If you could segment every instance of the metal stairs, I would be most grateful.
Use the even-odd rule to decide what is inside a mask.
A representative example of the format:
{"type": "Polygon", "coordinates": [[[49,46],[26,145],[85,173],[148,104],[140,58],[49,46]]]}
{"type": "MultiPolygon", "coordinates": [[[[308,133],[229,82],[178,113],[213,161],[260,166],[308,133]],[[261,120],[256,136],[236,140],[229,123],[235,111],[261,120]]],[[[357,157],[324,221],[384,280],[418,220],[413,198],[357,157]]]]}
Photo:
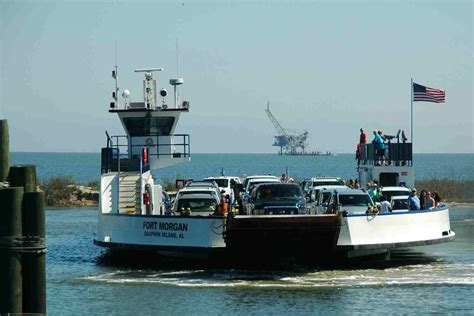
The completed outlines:
{"type": "Polygon", "coordinates": [[[141,212],[140,184],[140,175],[135,173],[121,173],[119,180],[119,207],[120,213],[124,213],[133,214],[141,212]]]}

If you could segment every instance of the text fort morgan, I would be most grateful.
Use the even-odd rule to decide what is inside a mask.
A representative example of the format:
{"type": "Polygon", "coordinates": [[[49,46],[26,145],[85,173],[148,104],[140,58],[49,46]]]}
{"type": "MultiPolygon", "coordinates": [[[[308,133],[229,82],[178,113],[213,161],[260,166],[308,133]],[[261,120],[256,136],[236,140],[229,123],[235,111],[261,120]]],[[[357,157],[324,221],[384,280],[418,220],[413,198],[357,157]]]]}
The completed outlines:
{"type": "Polygon", "coordinates": [[[161,222],[155,221],[144,221],[143,224],[143,229],[152,230],[173,231],[188,231],[188,224],[186,223],[161,222]]]}

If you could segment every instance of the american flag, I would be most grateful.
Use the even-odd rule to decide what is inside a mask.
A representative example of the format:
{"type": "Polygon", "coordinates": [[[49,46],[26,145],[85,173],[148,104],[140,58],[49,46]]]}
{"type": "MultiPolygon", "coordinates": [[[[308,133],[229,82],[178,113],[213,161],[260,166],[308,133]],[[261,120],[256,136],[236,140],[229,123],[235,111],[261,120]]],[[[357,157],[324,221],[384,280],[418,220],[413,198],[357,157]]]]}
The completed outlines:
{"type": "Polygon", "coordinates": [[[442,90],[428,87],[415,83],[413,83],[413,101],[421,101],[430,102],[441,103],[445,103],[445,92],[442,90]]]}

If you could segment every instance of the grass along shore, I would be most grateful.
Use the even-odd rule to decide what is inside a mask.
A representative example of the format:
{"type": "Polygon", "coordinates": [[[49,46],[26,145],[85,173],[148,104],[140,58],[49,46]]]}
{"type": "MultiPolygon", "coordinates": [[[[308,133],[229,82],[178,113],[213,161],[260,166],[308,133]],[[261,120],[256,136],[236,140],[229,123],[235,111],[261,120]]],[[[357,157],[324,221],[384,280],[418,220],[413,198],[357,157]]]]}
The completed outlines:
{"type": "MultiPolygon", "coordinates": [[[[40,187],[45,193],[46,206],[93,206],[98,204],[99,200],[99,181],[92,181],[85,184],[79,184],[71,177],[53,177],[43,182],[40,182],[40,187]]],[[[441,196],[442,200],[457,205],[462,205],[466,204],[470,205],[474,205],[474,180],[468,180],[460,181],[445,179],[431,179],[429,180],[420,180],[416,181],[415,185],[419,193],[424,189],[432,192],[436,192],[441,196]]],[[[162,184],[165,190],[169,190],[174,187],[174,181],[166,178],[162,184]]]]}

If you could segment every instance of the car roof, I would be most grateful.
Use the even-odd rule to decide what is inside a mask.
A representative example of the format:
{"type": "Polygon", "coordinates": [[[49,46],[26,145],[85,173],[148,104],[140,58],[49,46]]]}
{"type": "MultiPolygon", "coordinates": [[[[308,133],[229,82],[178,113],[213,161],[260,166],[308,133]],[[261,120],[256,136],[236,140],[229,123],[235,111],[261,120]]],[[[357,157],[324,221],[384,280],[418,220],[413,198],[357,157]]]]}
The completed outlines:
{"type": "Polygon", "coordinates": [[[406,187],[400,186],[386,186],[381,188],[382,191],[395,191],[397,190],[401,191],[405,191],[410,192],[410,189],[406,187]]]}
{"type": "Polygon", "coordinates": [[[208,187],[202,186],[196,186],[192,187],[187,187],[181,188],[178,192],[178,193],[182,191],[207,191],[218,192],[219,190],[217,187],[213,186],[206,186],[208,187]]]}
{"type": "Polygon", "coordinates": [[[277,178],[252,178],[254,179],[249,179],[249,183],[253,183],[263,181],[273,182],[277,183],[281,181],[277,178]]]}
{"type": "Polygon", "coordinates": [[[401,195],[399,196],[392,196],[391,199],[394,200],[404,200],[408,199],[409,195],[401,195]]]}
{"type": "Polygon", "coordinates": [[[322,181],[329,180],[334,180],[339,181],[342,179],[339,177],[311,177],[313,178],[308,179],[312,181],[316,181],[320,180],[322,181]]]}
{"type": "Polygon", "coordinates": [[[273,186],[292,186],[301,187],[296,183],[287,183],[275,182],[272,182],[268,183],[263,183],[258,186],[258,187],[273,186]]]}
{"type": "Polygon", "coordinates": [[[212,182],[196,181],[195,181],[187,184],[186,187],[201,187],[199,186],[206,187],[215,187],[218,185],[212,182]]]}
{"type": "Polygon", "coordinates": [[[208,200],[211,199],[217,201],[216,197],[211,195],[203,194],[195,193],[197,194],[190,194],[184,195],[179,198],[179,200],[194,199],[204,199],[208,200]]]}
{"type": "Polygon", "coordinates": [[[252,175],[254,176],[249,176],[245,177],[245,180],[250,180],[260,178],[278,178],[278,177],[271,175],[252,175]]]}
{"type": "Polygon", "coordinates": [[[316,189],[322,190],[326,189],[331,190],[337,189],[348,188],[347,186],[343,185],[323,185],[319,186],[315,186],[314,185],[313,190],[316,189]]]}
{"type": "Polygon", "coordinates": [[[204,178],[204,180],[221,179],[239,179],[239,177],[235,176],[212,176],[204,178]]]}
{"type": "Polygon", "coordinates": [[[336,188],[332,190],[335,191],[340,194],[357,194],[365,195],[369,194],[365,192],[360,189],[355,189],[347,187],[344,187],[340,188],[336,188]]]}

